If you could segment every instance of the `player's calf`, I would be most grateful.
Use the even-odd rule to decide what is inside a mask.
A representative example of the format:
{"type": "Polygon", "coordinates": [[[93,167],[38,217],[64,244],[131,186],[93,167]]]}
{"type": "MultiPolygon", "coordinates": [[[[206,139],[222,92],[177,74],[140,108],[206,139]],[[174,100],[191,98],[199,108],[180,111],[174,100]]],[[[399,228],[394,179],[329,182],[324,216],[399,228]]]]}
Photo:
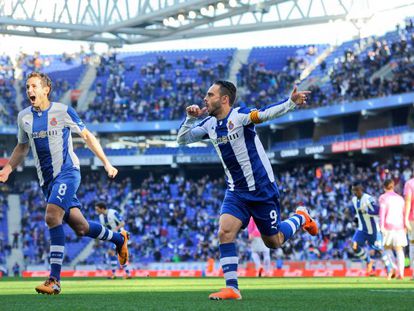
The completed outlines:
{"type": "Polygon", "coordinates": [[[120,234],[121,234],[123,238],[123,243],[121,246],[117,246],[118,259],[121,266],[125,265],[128,261],[129,256],[128,247],[129,234],[127,231],[123,230],[122,231],[120,234]]]}

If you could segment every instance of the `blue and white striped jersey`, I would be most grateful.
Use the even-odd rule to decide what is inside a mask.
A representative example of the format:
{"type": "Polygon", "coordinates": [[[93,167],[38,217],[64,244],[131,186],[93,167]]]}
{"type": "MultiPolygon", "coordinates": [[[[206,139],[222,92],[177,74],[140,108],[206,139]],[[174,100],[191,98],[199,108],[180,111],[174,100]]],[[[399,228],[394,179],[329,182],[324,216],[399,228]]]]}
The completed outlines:
{"type": "Polygon", "coordinates": [[[231,109],[226,118],[222,120],[218,120],[214,117],[208,117],[194,127],[196,119],[187,117],[180,129],[178,136],[178,142],[181,144],[187,144],[205,139],[209,139],[212,142],[223,165],[229,190],[253,191],[258,189],[262,186],[274,182],[275,180],[271,165],[263,146],[256,133],[255,128],[255,123],[259,123],[266,120],[267,114],[269,114],[269,119],[285,113],[295,107],[294,103],[289,100],[280,105],[273,105],[267,109],[260,110],[245,108],[239,108],[231,109]],[[263,117],[258,114],[263,112],[263,117]]]}
{"type": "Polygon", "coordinates": [[[39,180],[41,186],[47,185],[63,170],[74,167],[79,169],[79,161],[73,150],[71,132],[80,134],[85,126],[73,108],[57,102],[51,102],[50,106],[47,110],[38,112],[31,107],[27,107],[18,114],[18,143],[30,143],[31,148],[39,180]]]}
{"type": "Polygon", "coordinates": [[[374,199],[371,195],[364,193],[359,200],[355,195],[352,199],[353,206],[358,220],[358,230],[365,232],[368,234],[372,234],[376,235],[379,230],[378,217],[379,207],[374,199]]]}
{"type": "MultiPolygon", "coordinates": [[[[111,230],[112,230],[118,226],[123,220],[120,214],[114,209],[108,209],[107,214],[100,214],[99,217],[100,223],[105,227],[111,230]]],[[[119,231],[122,229],[124,228],[120,228],[119,231]]]]}

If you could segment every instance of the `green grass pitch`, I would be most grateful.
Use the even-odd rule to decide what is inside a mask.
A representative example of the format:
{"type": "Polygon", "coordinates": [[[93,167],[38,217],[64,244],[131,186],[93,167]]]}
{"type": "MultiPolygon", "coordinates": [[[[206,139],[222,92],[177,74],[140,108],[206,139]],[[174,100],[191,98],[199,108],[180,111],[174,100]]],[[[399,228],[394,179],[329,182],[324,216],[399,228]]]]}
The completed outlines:
{"type": "Polygon", "coordinates": [[[55,296],[40,295],[35,292],[34,287],[40,283],[43,279],[25,279],[3,278],[0,282],[0,310],[60,310],[115,310],[119,311],[130,310],[235,310],[241,311],[246,310],[308,310],[312,311],[321,310],[390,310],[395,311],[414,310],[414,282],[409,280],[395,280],[389,281],[379,278],[244,278],[239,280],[243,301],[209,301],[207,295],[223,286],[223,279],[219,278],[136,278],[131,280],[81,279],[62,279],[62,294],[55,296]]]}

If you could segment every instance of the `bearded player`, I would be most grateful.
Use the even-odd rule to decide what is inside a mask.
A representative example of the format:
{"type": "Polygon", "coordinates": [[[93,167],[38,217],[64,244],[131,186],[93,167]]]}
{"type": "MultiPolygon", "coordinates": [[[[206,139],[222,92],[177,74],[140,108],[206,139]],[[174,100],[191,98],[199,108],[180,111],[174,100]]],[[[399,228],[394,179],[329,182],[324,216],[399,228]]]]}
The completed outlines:
{"type": "Polygon", "coordinates": [[[219,241],[220,261],[226,283],[226,287],[208,297],[213,300],[232,299],[242,299],[238,286],[238,258],[235,241],[239,231],[247,227],[250,217],[254,219],[265,245],[269,248],[277,248],[282,246],[284,242],[291,238],[296,231],[302,227],[312,235],[317,235],[318,227],[305,208],[297,208],[295,214],[285,221],[281,221],[280,214],[279,192],[269,160],[255,130],[255,125],[278,117],[306,103],[308,91],[298,91],[296,86],[288,99],[280,104],[270,105],[259,110],[246,108],[233,108],[236,97],[236,88],[232,82],[219,80],[210,87],[204,99],[205,107],[201,108],[195,104],[186,108],[187,116],[179,130],[177,140],[180,145],[188,144],[205,139],[211,140],[223,165],[226,176],[227,186],[226,194],[221,209],[219,224],[219,241]],[[197,120],[206,113],[210,115],[197,124],[197,120]]]}

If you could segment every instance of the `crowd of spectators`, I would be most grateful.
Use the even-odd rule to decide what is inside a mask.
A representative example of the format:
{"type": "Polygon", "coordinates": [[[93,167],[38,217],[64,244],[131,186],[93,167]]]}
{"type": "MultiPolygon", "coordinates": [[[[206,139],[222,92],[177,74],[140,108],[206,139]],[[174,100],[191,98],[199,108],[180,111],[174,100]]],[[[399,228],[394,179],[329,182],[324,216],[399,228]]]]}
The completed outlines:
{"type": "Polygon", "coordinates": [[[7,195],[9,191],[9,187],[6,185],[0,185],[0,226],[1,224],[0,233],[0,267],[5,265],[7,256],[9,255],[11,250],[11,246],[8,240],[7,219],[6,215],[8,211],[7,195]]]}
{"type": "Polygon", "coordinates": [[[352,50],[347,50],[343,58],[335,64],[330,73],[330,79],[331,89],[326,89],[331,101],[353,101],[402,93],[409,92],[414,90],[414,77],[412,69],[412,64],[414,56],[414,32],[412,28],[408,28],[405,31],[400,33],[397,40],[387,39],[375,40],[367,52],[356,55],[352,50]],[[386,65],[393,67],[391,76],[381,77],[373,77],[373,74],[386,65]],[[410,68],[411,64],[411,69],[404,70],[406,65],[410,68]]]}
{"type": "MultiPolygon", "coordinates": [[[[203,55],[189,51],[178,58],[161,53],[154,53],[147,57],[147,63],[141,63],[134,55],[121,57],[113,51],[99,56],[100,63],[96,70],[97,76],[95,83],[96,96],[82,116],[86,122],[113,122],[167,120],[175,120],[183,118],[185,106],[201,103],[207,89],[213,80],[228,78],[232,54],[225,56],[221,59],[212,61],[210,51],[203,55]]],[[[372,39],[372,43],[366,48],[359,45],[347,50],[328,67],[324,61],[320,66],[323,75],[329,78],[320,83],[310,86],[311,94],[308,107],[312,108],[340,102],[352,101],[413,91],[414,32],[412,19],[408,19],[405,27],[397,29],[395,33],[372,39]],[[385,66],[390,66],[391,72],[383,77],[373,75],[385,66]]],[[[285,66],[279,70],[269,70],[272,61],[251,59],[247,64],[243,64],[238,74],[238,84],[242,87],[237,104],[243,106],[261,107],[278,102],[288,96],[294,84],[298,82],[303,71],[320,54],[317,47],[311,46],[306,49],[300,48],[293,54],[286,57],[285,66]]],[[[69,65],[74,63],[87,64],[92,57],[97,57],[92,46],[87,52],[83,47],[79,53],[72,54],[64,53],[59,56],[45,56],[37,52],[32,55],[20,53],[13,64],[9,56],[1,55],[0,60],[0,117],[2,124],[15,124],[17,109],[13,85],[16,70],[21,71],[24,77],[28,72],[49,70],[56,63],[69,65]]],[[[76,87],[59,75],[53,82],[52,100],[60,100],[65,92],[76,87]]],[[[20,84],[20,93],[25,94],[24,78],[20,84]]]]}
{"type": "MultiPolygon", "coordinates": [[[[380,38],[372,38],[372,44],[365,49],[361,49],[360,45],[365,39],[351,48],[344,50],[344,54],[333,61],[332,67],[328,67],[324,61],[319,65],[323,74],[330,78],[323,82],[312,84],[308,89],[312,91],[307,107],[311,108],[346,102],[409,92],[414,90],[413,62],[414,58],[414,31],[412,18],[407,20],[405,29],[398,28],[395,32],[380,38]],[[391,73],[382,77],[373,75],[386,65],[392,68],[391,73]]],[[[253,61],[243,65],[238,75],[238,84],[246,88],[247,92],[241,98],[240,105],[250,105],[259,108],[277,102],[287,97],[294,84],[300,82],[299,78],[304,68],[308,65],[312,55],[316,54],[317,50],[311,50],[306,53],[307,58],[301,53],[287,58],[285,67],[281,70],[267,70],[268,63],[253,61]]]]}
{"type": "MultiPolygon", "coordinates": [[[[218,217],[226,186],[223,179],[214,179],[207,175],[200,178],[189,178],[181,175],[169,174],[155,177],[151,175],[137,183],[126,177],[118,182],[107,180],[104,174],[95,173],[85,176],[77,195],[84,206],[83,212],[87,219],[99,221],[94,209],[95,202],[102,201],[107,202],[108,206],[117,209],[122,208],[121,212],[132,237],[130,245],[131,263],[136,265],[151,262],[205,261],[218,256],[218,242],[217,237],[218,217]]],[[[276,169],[276,178],[281,192],[281,220],[285,219],[294,212],[298,205],[303,204],[311,209],[311,213],[320,225],[319,236],[313,237],[301,231],[281,248],[272,252],[273,259],[292,260],[340,259],[354,259],[351,242],[356,226],[351,205],[351,184],[355,181],[361,181],[365,186],[366,192],[378,198],[382,190],[382,182],[387,178],[393,178],[397,186],[395,190],[401,194],[404,182],[411,177],[414,168],[412,158],[396,157],[384,162],[374,162],[370,164],[356,164],[352,161],[314,165],[299,164],[289,167],[276,169]]],[[[47,262],[48,250],[48,235],[44,220],[44,204],[37,182],[33,181],[23,187],[21,196],[23,213],[21,239],[25,256],[26,264],[37,264],[47,262]]],[[[104,264],[105,254],[111,246],[106,243],[97,241],[94,253],[81,263],[100,265],[104,264]]],[[[242,263],[251,259],[248,247],[247,235],[244,230],[240,235],[237,243],[242,263]]],[[[68,229],[67,243],[81,241],[68,229]]]]}
{"type": "Polygon", "coordinates": [[[148,56],[148,62],[137,68],[135,62],[126,58],[119,59],[115,53],[101,56],[100,65],[97,69],[97,79],[95,87],[96,95],[94,101],[88,105],[88,110],[81,115],[86,122],[116,122],[162,120],[175,120],[184,117],[185,107],[195,103],[201,103],[206,90],[215,79],[223,79],[227,77],[231,60],[231,56],[226,57],[220,62],[213,63],[208,56],[199,58],[184,55],[173,62],[162,55],[152,55],[148,56]]]}
{"type": "Polygon", "coordinates": [[[16,107],[13,94],[14,90],[13,83],[14,85],[14,67],[10,57],[4,54],[0,56],[0,123],[10,124],[14,121],[17,114],[17,107],[16,107]]]}
{"type": "Polygon", "coordinates": [[[286,98],[292,89],[294,84],[298,82],[303,71],[312,62],[319,52],[317,47],[313,46],[305,48],[297,48],[295,55],[291,55],[286,58],[285,64],[281,70],[270,70],[266,68],[269,64],[267,60],[252,60],[246,64],[242,64],[241,68],[238,74],[238,84],[246,89],[245,93],[241,96],[240,101],[241,106],[247,105],[259,108],[278,102],[286,98]]]}

